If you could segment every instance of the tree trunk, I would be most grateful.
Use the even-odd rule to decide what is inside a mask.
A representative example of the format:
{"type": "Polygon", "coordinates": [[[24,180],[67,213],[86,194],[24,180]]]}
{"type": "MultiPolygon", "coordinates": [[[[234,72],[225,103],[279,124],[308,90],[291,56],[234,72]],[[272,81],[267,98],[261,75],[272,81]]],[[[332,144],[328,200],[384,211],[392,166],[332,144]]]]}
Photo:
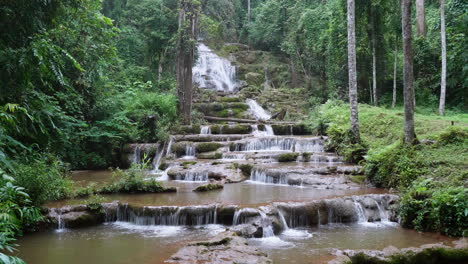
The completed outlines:
{"type": "Polygon", "coordinates": [[[426,37],[426,31],[425,12],[425,7],[424,0],[416,0],[416,23],[417,35],[419,36],[426,37]]]}
{"type": "Polygon", "coordinates": [[[376,44],[375,23],[375,13],[372,6],[371,7],[371,28],[372,48],[372,85],[373,103],[376,107],[378,104],[377,91],[377,87],[376,70],[377,72],[376,65],[377,61],[376,54],[376,44]]]}
{"type": "Polygon", "coordinates": [[[178,46],[177,55],[177,79],[178,107],[179,115],[181,115],[182,123],[188,126],[191,122],[191,114],[193,90],[192,79],[192,67],[194,60],[194,52],[196,40],[195,36],[198,11],[198,6],[190,0],[180,0],[179,7],[180,8],[178,20],[179,26],[178,46]]]}
{"type": "Polygon", "coordinates": [[[248,23],[250,23],[251,19],[251,0],[248,0],[248,4],[247,15],[248,23]]]}
{"type": "Polygon", "coordinates": [[[396,38],[395,42],[394,67],[393,85],[393,93],[392,104],[392,108],[394,108],[396,103],[397,89],[397,55],[398,51],[397,46],[397,40],[396,38]]]}
{"type": "Polygon", "coordinates": [[[445,18],[445,0],[440,0],[440,5],[441,27],[441,52],[442,60],[441,81],[441,91],[440,98],[439,113],[440,115],[444,115],[445,108],[446,92],[446,73],[447,75],[446,62],[447,58],[446,57],[446,39],[445,18]]]}
{"type": "Polygon", "coordinates": [[[413,60],[412,37],[411,10],[411,4],[412,0],[402,0],[401,4],[402,12],[402,26],[403,48],[404,61],[403,70],[403,80],[404,88],[403,86],[404,96],[404,140],[405,144],[410,145],[414,144],[416,140],[414,124],[414,112],[413,79],[413,60]]]}
{"type": "Polygon", "coordinates": [[[358,116],[358,101],[357,86],[356,53],[355,26],[355,4],[354,0],[347,0],[347,20],[348,42],[348,62],[349,84],[350,115],[351,131],[353,135],[353,140],[359,143],[360,139],[358,116]]]}

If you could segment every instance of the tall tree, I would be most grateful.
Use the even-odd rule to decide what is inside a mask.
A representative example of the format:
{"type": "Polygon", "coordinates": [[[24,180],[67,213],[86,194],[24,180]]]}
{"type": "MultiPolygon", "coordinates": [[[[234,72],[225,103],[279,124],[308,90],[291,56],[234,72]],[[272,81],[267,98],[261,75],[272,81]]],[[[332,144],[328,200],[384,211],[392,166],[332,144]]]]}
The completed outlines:
{"type": "Polygon", "coordinates": [[[398,43],[398,39],[396,36],[395,40],[395,44],[394,59],[394,68],[393,85],[393,89],[392,104],[392,108],[394,108],[396,103],[397,89],[397,59],[398,51],[397,46],[398,48],[397,41],[398,43]]]}
{"type": "Polygon", "coordinates": [[[377,65],[376,44],[377,46],[375,23],[375,12],[374,7],[371,2],[371,8],[370,6],[371,14],[370,12],[371,20],[371,35],[372,41],[371,39],[372,51],[372,89],[373,103],[376,107],[378,105],[377,90],[377,79],[376,75],[377,69],[376,70],[377,65]]]}
{"type": "Polygon", "coordinates": [[[417,35],[420,36],[425,37],[426,35],[426,31],[425,12],[425,7],[424,0],[416,0],[416,25],[417,35]]]}
{"type": "Polygon", "coordinates": [[[439,113],[440,115],[444,115],[445,108],[446,94],[446,80],[447,64],[446,59],[447,61],[446,48],[446,39],[445,18],[445,0],[440,0],[440,7],[441,29],[441,53],[442,59],[441,80],[441,91],[440,96],[439,113]]]}
{"type": "Polygon", "coordinates": [[[192,73],[192,68],[194,61],[194,54],[196,39],[197,21],[199,10],[199,2],[195,0],[180,0],[179,5],[179,14],[178,19],[179,31],[177,53],[177,61],[176,65],[177,69],[177,81],[178,105],[178,111],[181,116],[183,124],[189,125],[191,121],[192,98],[193,94],[192,73]]]}
{"type": "Polygon", "coordinates": [[[349,86],[350,115],[351,131],[353,135],[353,140],[360,141],[359,125],[358,118],[358,108],[357,81],[356,58],[356,48],[355,25],[355,4],[354,0],[347,0],[347,15],[348,47],[348,64],[349,86]]]}
{"type": "Polygon", "coordinates": [[[405,111],[404,118],[404,140],[405,144],[410,145],[414,144],[416,140],[414,124],[414,113],[413,80],[413,60],[412,37],[411,10],[411,4],[412,0],[401,0],[402,18],[402,27],[403,49],[404,64],[403,67],[403,80],[404,88],[403,86],[404,96],[404,107],[405,111]]]}
{"type": "Polygon", "coordinates": [[[247,9],[247,13],[248,23],[250,23],[251,19],[251,0],[247,0],[247,5],[248,3],[247,9]]]}

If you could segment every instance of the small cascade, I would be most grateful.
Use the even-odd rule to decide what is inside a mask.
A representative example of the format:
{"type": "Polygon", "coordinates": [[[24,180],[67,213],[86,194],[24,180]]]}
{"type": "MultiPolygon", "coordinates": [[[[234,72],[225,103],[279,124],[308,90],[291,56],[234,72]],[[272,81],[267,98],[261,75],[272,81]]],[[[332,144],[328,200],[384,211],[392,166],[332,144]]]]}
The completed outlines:
{"type": "Polygon", "coordinates": [[[265,130],[267,135],[270,136],[274,136],[274,134],[275,136],[274,131],[271,125],[265,125],[265,130]]]}
{"type": "Polygon", "coordinates": [[[259,210],[260,216],[261,216],[262,226],[262,230],[263,232],[262,237],[264,238],[268,237],[272,237],[274,236],[274,232],[273,227],[271,221],[267,216],[262,210],[259,210]]]}
{"type": "Polygon", "coordinates": [[[59,210],[58,212],[57,219],[58,228],[57,226],[57,231],[60,232],[64,231],[65,229],[65,224],[63,220],[62,219],[62,214],[59,210]]]}
{"type": "Polygon", "coordinates": [[[261,214],[260,213],[258,209],[250,208],[241,208],[237,210],[236,210],[233,216],[233,225],[238,225],[247,223],[250,219],[257,217],[261,214]]]}
{"type": "Polygon", "coordinates": [[[201,126],[200,134],[205,135],[210,135],[211,133],[211,127],[209,126],[201,126]]]}
{"type": "Polygon", "coordinates": [[[166,156],[167,156],[171,154],[171,149],[174,141],[174,137],[172,136],[170,136],[169,142],[167,147],[166,156]]]}
{"type": "Polygon", "coordinates": [[[217,55],[208,47],[204,43],[199,43],[198,46],[199,57],[197,62],[193,69],[193,82],[201,88],[227,92],[235,92],[237,89],[236,72],[236,68],[232,66],[230,61],[217,55]]]}
{"type": "Polygon", "coordinates": [[[374,200],[379,212],[380,218],[382,223],[383,222],[390,222],[389,219],[387,212],[384,210],[383,210],[378,201],[374,200]]]}
{"type": "Polygon", "coordinates": [[[363,223],[368,222],[367,215],[366,217],[364,209],[361,204],[353,198],[353,200],[355,207],[356,212],[358,217],[358,221],[359,223],[363,223]]]}
{"type": "Polygon", "coordinates": [[[158,143],[155,156],[153,159],[152,165],[153,167],[152,173],[160,172],[159,171],[159,167],[161,164],[162,159],[164,155],[165,147],[165,143],[161,149],[160,148],[159,150],[160,146],[158,143]]]}
{"type": "Polygon", "coordinates": [[[184,225],[193,226],[215,224],[217,215],[217,206],[213,205],[205,206],[188,206],[184,207],[170,206],[146,206],[142,208],[134,208],[126,204],[118,206],[116,217],[116,221],[127,222],[139,225],[168,225],[173,226],[184,225]]]}
{"type": "Polygon", "coordinates": [[[256,151],[282,151],[305,152],[324,152],[323,140],[316,138],[303,138],[281,137],[257,137],[243,142],[239,142],[235,143],[235,151],[245,151],[249,152],[256,151]]]}
{"type": "Polygon", "coordinates": [[[158,179],[160,181],[167,181],[169,180],[168,171],[172,168],[170,167],[169,167],[165,169],[158,179]]]}
{"type": "Polygon", "coordinates": [[[284,231],[285,230],[288,230],[289,228],[289,227],[281,210],[279,210],[276,206],[276,211],[277,209],[279,219],[283,226],[284,231]]]}
{"type": "Polygon", "coordinates": [[[225,160],[245,160],[246,156],[245,154],[226,153],[223,153],[222,155],[222,159],[225,160]]]}
{"type": "Polygon", "coordinates": [[[184,155],[183,159],[195,159],[196,157],[195,158],[196,153],[195,148],[192,144],[187,144],[185,148],[185,157],[184,155]]]}
{"type": "Polygon", "coordinates": [[[269,176],[265,170],[257,169],[253,169],[250,176],[250,181],[263,183],[272,184],[279,184],[286,185],[288,184],[288,180],[285,173],[281,173],[276,177],[270,175],[269,176]]]}
{"type": "Polygon", "coordinates": [[[254,100],[252,99],[247,99],[246,102],[248,104],[250,113],[258,120],[260,120],[265,121],[270,119],[271,117],[271,115],[254,100]]]}
{"type": "Polygon", "coordinates": [[[180,174],[176,176],[175,180],[184,181],[205,182],[209,180],[209,173],[207,172],[192,171],[188,171],[183,174],[180,174]]]}
{"type": "Polygon", "coordinates": [[[133,155],[132,158],[132,164],[140,164],[141,162],[141,147],[138,145],[136,145],[134,149],[133,155]]]}

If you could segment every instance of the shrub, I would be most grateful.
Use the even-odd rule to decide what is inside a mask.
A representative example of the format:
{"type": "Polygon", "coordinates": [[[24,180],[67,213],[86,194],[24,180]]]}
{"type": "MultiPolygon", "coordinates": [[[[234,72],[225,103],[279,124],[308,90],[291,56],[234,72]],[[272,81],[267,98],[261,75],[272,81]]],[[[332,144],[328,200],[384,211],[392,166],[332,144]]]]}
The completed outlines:
{"type": "Polygon", "coordinates": [[[432,182],[432,178],[419,181],[411,187],[401,200],[400,209],[400,214],[403,226],[413,228],[420,231],[440,231],[444,234],[455,236],[468,236],[468,223],[466,219],[468,216],[468,190],[463,187],[454,187],[438,188],[432,182]]]}
{"type": "Polygon", "coordinates": [[[27,193],[30,195],[32,202],[36,205],[40,205],[46,201],[62,199],[68,196],[71,190],[72,182],[68,177],[68,172],[66,166],[58,160],[50,156],[44,156],[30,162],[22,161],[17,167],[14,176],[17,185],[25,188],[27,193]]]}
{"type": "Polygon", "coordinates": [[[463,142],[468,140],[468,130],[467,128],[457,127],[452,126],[447,129],[440,134],[438,138],[438,143],[441,145],[454,144],[459,143],[463,143],[463,142]]]}
{"type": "Polygon", "coordinates": [[[348,162],[357,163],[363,160],[365,155],[367,154],[368,148],[367,144],[354,138],[352,134],[349,130],[345,131],[337,126],[333,125],[327,128],[327,133],[329,137],[326,143],[325,147],[327,151],[334,151],[343,157],[344,161],[348,162]]]}
{"type": "Polygon", "coordinates": [[[280,162],[291,162],[296,161],[299,155],[299,153],[286,153],[279,155],[278,160],[280,162]]]}

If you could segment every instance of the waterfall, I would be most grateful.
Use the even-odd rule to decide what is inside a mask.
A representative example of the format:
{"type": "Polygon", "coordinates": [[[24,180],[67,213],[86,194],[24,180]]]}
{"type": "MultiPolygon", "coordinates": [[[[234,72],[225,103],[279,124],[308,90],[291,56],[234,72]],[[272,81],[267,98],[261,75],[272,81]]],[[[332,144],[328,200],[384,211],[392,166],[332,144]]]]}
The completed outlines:
{"type": "Polygon", "coordinates": [[[261,210],[259,210],[260,216],[261,216],[262,226],[262,233],[263,231],[262,237],[264,238],[268,237],[272,237],[274,236],[274,232],[273,227],[270,220],[265,213],[261,210]]]}
{"type": "Polygon", "coordinates": [[[288,230],[289,228],[289,227],[281,210],[280,210],[276,207],[278,214],[279,219],[283,226],[284,230],[288,230]]]}
{"type": "Polygon", "coordinates": [[[147,206],[135,209],[125,204],[118,207],[117,212],[116,221],[128,222],[139,225],[168,225],[172,226],[183,225],[195,226],[212,224],[216,223],[217,214],[216,213],[218,207],[214,205],[204,206],[187,206],[183,207],[171,206],[147,206]]]}
{"type": "Polygon", "coordinates": [[[260,214],[259,210],[252,208],[241,208],[237,210],[236,210],[233,216],[233,225],[235,225],[244,224],[248,222],[249,218],[251,218],[258,217],[260,214]]]}
{"type": "Polygon", "coordinates": [[[58,225],[57,232],[63,232],[65,229],[65,224],[63,220],[62,219],[62,214],[60,210],[59,209],[57,217],[57,221],[58,225]]]}
{"type": "Polygon", "coordinates": [[[173,136],[170,136],[169,142],[167,147],[166,156],[170,155],[171,153],[171,148],[174,140],[173,136]]]}
{"type": "Polygon", "coordinates": [[[230,61],[224,58],[218,56],[208,47],[204,43],[199,43],[198,46],[199,57],[197,62],[193,69],[193,82],[201,88],[227,92],[235,92],[237,89],[236,74],[236,70],[234,66],[232,66],[230,61]]]}
{"type": "Polygon", "coordinates": [[[271,117],[272,116],[255,101],[256,100],[251,99],[247,99],[246,102],[248,104],[250,113],[258,120],[262,120],[265,121],[270,119],[271,117]]]}
{"type": "Polygon", "coordinates": [[[361,223],[368,222],[368,220],[366,216],[363,208],[361,204],[353,198],[353,203],[354,201],[355,208],[358,218],[358,222],[361,223]]]}
{"type": "Polygon", "coordinates": [[[239,142],[235,143],[235,151],[245,151],[249,152],[256,151],[283,151],[306,152],[324,152],[323,140],[316,138],[303,138],[281,137],[257,137],[243,142],[239,142]]]}
{"type": "Polygon", "coordinates": [[[200,134],[204,135],[208,135],[211,134],[211,130],[210,126],[201,126],[201,129],[200,134]]]}
{"type": "Polygon", "coordinates": [[[387,212],[384,210],[382,208],[376,200],[374,200],[375,203],[378,209],[380,215],[381,221],[382,222],[389,222],[389,220],[387,212]]]}
{"type": "Polygon", "coordinates": [[[263,170],[257,169],[253,169],[250,176],[250,181],[265,183],[270,184],[277,184],[288,185],[288,180],[285,173],[281,173],[278,178],[267,174],[267,172],[263,170]]]}
{"type": "Polygon", "coordinates": [[[252,134],[255,136],[259,137],[268,136],[273,136],[275,135],[273,129],[271,125],[264,125],[265,129],[265,131],[263,131],[259,130],[258,125],[251,125],[252,130],[252,134]]]}
{"type": "Polygon", "coordinates": [[[134,152],[132,158],[132,163],[135,164],[140,164],[141,162],[141,147],[138,145],[136,145],[134,149],[134,152]]]}
{"type": "Polygon", "coordinates": [[[265,125],[266,134],[269,136],[273,136],[275,135],[273,129],[271,125],[265,125]]]}
{"type": "Polygon", "coordinates": [[[185,157],[184,155],[183,159],[195,159],[195,153],[196,155],[195,147],[193,145],[189,144],[187,144],[186,146],[185,153],[185,157]]]}
{"type": "Polygon", "coordinates": [[[165,145],[164,143],[163,147],[159,150],[160,146],[158,143],[156,150],[156,153],[152,163],[153,167],[152,173],[158,172],[159,170],[159,166],[161,165],[161,161],[164,155],[165,145]]]}
{"type": "Polygon", "coordinates": [[[246,156],[245,154],[239,154],[227,153],[223,153],[222,155],[222,159],[225,160],[245,160],[246,156]]]}
{"type": "Polygon", "coordinates": [[[158,179],[160,181],[168,181],[169,179],[168,172],[171,168],[172,167],[168,167],[168,169],[167,167],[158,179]]]}
{"type": "Polygon", "coordinates": [[[176,176],[176,180],[185,181],[186,181],[205,182],[209,180],[209,173],[207,172],[198,172],[188,171],[183,174],[180,174],[176,176]]]}

